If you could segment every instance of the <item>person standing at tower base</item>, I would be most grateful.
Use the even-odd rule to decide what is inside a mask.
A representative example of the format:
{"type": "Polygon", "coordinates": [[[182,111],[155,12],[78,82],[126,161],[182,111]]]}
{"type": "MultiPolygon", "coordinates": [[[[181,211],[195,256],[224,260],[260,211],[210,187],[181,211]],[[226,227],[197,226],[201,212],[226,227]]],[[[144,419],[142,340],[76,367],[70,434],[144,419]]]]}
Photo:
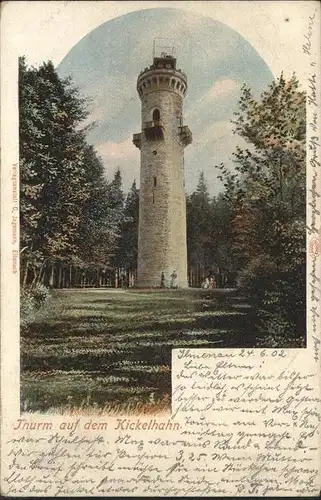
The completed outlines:
{"type": "Polygon", "coordinates": [[[176,271],[175,269],[171,275],[171,286],[169,286],[173,289],[177,289],[178,287],[179,282],[178,281],[178,275],[176,271]]]}

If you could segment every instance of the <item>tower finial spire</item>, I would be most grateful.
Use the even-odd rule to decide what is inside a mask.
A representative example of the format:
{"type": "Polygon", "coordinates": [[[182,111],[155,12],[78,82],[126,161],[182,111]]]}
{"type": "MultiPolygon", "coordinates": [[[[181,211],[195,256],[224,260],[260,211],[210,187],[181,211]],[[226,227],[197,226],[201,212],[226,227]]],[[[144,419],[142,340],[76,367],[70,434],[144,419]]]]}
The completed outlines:
{"type": "Polygon", "coordinates": [[[175,57],[175,46],[174,41],[173,39],[161,37],[158,37],[154,39],[153,44],[153,61],[155,57],[164,57],[168,56],[175,57]]]}

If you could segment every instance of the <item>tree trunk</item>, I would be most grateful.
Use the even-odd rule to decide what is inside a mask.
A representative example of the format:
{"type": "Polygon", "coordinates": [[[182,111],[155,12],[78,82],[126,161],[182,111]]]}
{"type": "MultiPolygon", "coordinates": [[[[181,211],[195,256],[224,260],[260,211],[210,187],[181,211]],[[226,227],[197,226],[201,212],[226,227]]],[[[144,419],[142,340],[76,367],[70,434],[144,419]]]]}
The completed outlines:
{"type": "Polygon", "coordinates": [[[42,274],[40,278],[40,283],[46,286],[46,271],[47,269],[45,265],[42,273],[42,274]]]}
{"type": "Polygon", "coordinates": [[[282,162],[282,155],[281,153],[279,160],[279,166],[280,184],[280,191],[281,201],[283,201],[283,179],[282,162]]]}
{"type": "Polygon", "coordinates": [[[28,262],[27,260],[24,272],[23,281],[23,286],[24,288],[27,284],[28,274],[29,267],[28,262]]]}
{"type": "Polygon", "coordinates": [[[52,289],[54,286],[55,271],[54,266],[52,263],[51,268],[51,274],[49,280],[49,284],[52,289]]]}
{"type": "Polygon", "coordinates": [[[45,261],[43,261],[40,268],[36,281],[36,285],[37,284],[41,282],[42,274],[43,274],[45,261]]]}
{"type": "Polygon", "coordinates": [[[59,265],[58,281],[58,288],[62,288],[62,268],[60,263],[59,265]]]}
{"type": "Polygon", "coordinates": [[[33,266],[33,275],[34,273],[33,279],[31,283],[31,289],[36,283],[38,275],[35,268],[33,266]]]}

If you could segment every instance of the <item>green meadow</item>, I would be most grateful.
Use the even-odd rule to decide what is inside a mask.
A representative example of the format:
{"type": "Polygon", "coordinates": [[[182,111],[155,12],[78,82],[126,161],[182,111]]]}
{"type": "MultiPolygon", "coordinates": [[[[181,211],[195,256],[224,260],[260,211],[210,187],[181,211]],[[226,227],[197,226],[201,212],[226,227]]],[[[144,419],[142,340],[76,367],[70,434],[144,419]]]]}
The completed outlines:
{"type": "Polygon", "coordinates": [[[60,413],[155,413],[169,410],[171,387],[171,351],[175,348],[220,348],[253,346],[254,339],[251,324],[251,311],[245,302],[231,290],[205,291],[201,290],[169,291],[108,290],[92,289],[88,290],[57,290],[21,336],[21,410],[28,412],[34,411],[60,413]]]}

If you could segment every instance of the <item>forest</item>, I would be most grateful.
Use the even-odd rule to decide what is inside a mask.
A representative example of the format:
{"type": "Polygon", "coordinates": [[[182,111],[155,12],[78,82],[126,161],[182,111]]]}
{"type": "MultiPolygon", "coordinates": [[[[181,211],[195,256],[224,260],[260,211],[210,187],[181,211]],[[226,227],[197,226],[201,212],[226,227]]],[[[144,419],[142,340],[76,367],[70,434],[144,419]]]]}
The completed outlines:
{"type": "MultiPolygon", "coordinates": [[[[209,194],[204,173],[200,171],[197,187],[193,193],[186,193],[187,213],[188,274],[190,288],[199,288],[206,277],[214,276],[217,288],[238,288],[255,307],[258,327],[280,332],[302,331],[305,327],[305,212],[306,208],[305,193],[306,172],[305,159],[305,96],[295,75],[287,80],[282,73],[257,100],[253,98],[250,88],[243,86],[238,107],[233,117],[234,133],[246,140],[247,149],[237,148],[233,156],[233,166],[221,164],[218,158],[212,158],[218,177],[223,186],[222,192],[214,197],[209,194]]],[[[37,68],[28,66],[24,57],[19,59],[19,88],[20,208],[20,269],[22,297],[37,289],[40,296],[50,289],[84,287],[134,287],[137,255],[139,191],[134,180],[129,192],[125,193],[122,186],[122,172],[113,165],[106,165],[115,174],[112,180],[107,180],[106,167],[86,138],[89,126],[81,125],[89,115],[89,101],[83,98],[70,79],[61,79],[51,61],[45,62],[37,68]]]]}

